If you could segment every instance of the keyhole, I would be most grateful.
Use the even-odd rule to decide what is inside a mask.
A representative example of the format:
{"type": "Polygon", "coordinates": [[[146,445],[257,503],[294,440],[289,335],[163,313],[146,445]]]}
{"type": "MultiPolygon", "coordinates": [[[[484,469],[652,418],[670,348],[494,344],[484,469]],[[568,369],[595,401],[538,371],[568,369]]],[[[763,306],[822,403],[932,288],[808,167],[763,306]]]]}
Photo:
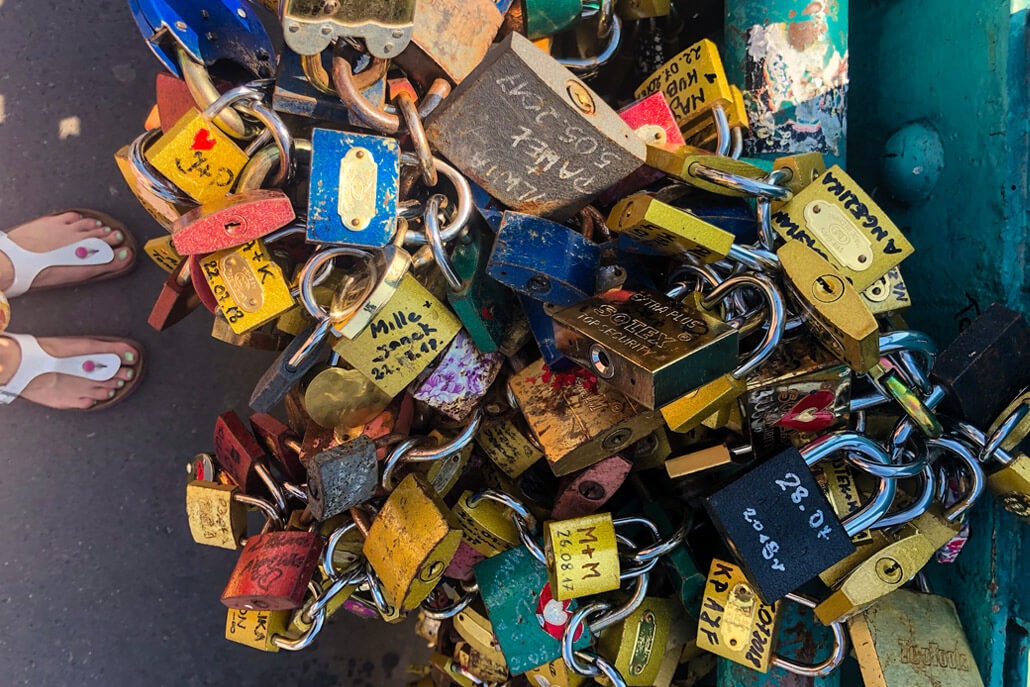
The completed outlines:
{"type": "Polygon", "coordinates": [[[578,490],[583,497],[589,500],[598,501],[604,498],[606,494],[606,491],[602,485],[596,482],[587,480],[580,484],[578,490]]]}

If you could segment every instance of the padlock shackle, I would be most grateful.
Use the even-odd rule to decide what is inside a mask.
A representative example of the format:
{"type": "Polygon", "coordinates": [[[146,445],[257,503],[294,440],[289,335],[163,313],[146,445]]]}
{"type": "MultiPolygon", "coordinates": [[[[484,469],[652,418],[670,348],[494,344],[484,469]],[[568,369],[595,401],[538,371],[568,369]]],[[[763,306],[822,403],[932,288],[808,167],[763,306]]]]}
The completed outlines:
{"type": "MultiPolygon", "coordinates": [[[[999,423],[996,419],[997,428],[985,442],[979,455],[981,461],[987,460],[999,451],[1030,411],[1030,397],[1027,397],[999,423]]],[[[1017,398],[1026,394],[1028,390],[1024,389],[1020,393],[1017,398]]],[[[1006,464],[1011,463],[1011,456],[1006,464]]]]}
{"type": "Polygon", "coordinates": [[[596,636],[604,630],[627,618],[640,607],[646,598],[649,587],[650,573],[646,572],[634,577],[636,582],[633,594],[621,605],[613,609],[604,612],[596,621],[586,623],[590,632],[596,636]]]}
{"type": "MultiPolygon", "coordinates": [[[[842,622],[834,622],[829,625],[834,637],[834,645],[831,654],[823,661],[817,664],[802,664],[775,654],[771,658],[770,665],[798,675],[814,678],[828,676],[839,667],[846,657],[849,645],[848,638],[842,622]]],[[[800,594],[794,592],[786,594],[785,599],[814,610],[817,605],[816,601],[800,594]]]]}
{"type": "MultiPolygon", "coordinates": [[[[772,211],[771,206],[771,199],[767,197],[758,197],[756,201],[756,211],[759,227],[758,236],[761,247],[770,252],[775,250],[777,235],[771,224],[772,211]]],[[[765,177],[764,181],[769,184],[779,186],[791,176],[790,170],[784,168],[774,169],[765,177]]]]}
{"type": "Polygon", "coordinates": [[[415,155],[418,161],[421,174],[423,181],[427,187],[435,187],[438,182],[438,176],[427,135],[413,98],[409,91],[401,89],[394,98],[397,107],[406,126],[415,155]]]}
{"type": "Polygon", "coordinates": [[[885,529],[901,525],[911,521],[925,513],[933,503],[938,491],[938,484],[934,467],[927,463],[917,476],[921,479],[922,489],[919,496],[909,507],[897,512],[886,515],[873,525],[872,529],[885,529]]]}
{"type": "Polygon", "coordinates": [[[455,293],[464,293],[471,284],[471,277],[467,280],[462,280],[454,269],[446,250],[442,237],[440,222],[441,206],[446,197],[438,193],[430,196],[426,204],[423,216],[423,224],[425,232],[433,258],[450,290],[455,293]]]}
{"type": "Polygon", "coordinates": [[[986,487],[986,478],[982,467],[978,458],[965,442],[949,437],[942,437],[926,441],[928,448],[945,452],[957,457],[965,468],[970,478],[968,488],[959,500],[945,510],[945,516],[949,522],[956,522],[974,505],[976,501],[983,493],[986,487]]]}
{"type": "Polygon", "coordinates": [[[155,140],[161,136],[163,131],[159,128],[146,131],[136,138],[129,146],[128,159],[133,172],[138,181],[146,186],[148,190],[161,199],[174,205],[180,205],[195,207],[197,203],[166,178],[148,162],[145,156],[145,152],[155,140]]]}
{"type": "MultiPolygon", "coordinates": [[[[472,602],[476,597],[476,592],[465,590],[460,598],[449,605],[441,609],[436,609],[429,605],[429,597],[422,601],[419,607],[420,612],[429,618],[436,620],[444,620],[452,618],[456,616],[470,606],[472,602]]],[[[432,596],[432,592],[430,592],[430,597],[432,596]]]]}
{"type": "MultiPolygon", "coordinates": [[[[272,169],[279,166],[280,154],[279,146],[275,144],[268,144],[254,153],[239,175],[236,186],[236,192],[259,189],[265,187],[265,181],[272,169]]],[[[312,149],[310,139],[293,139],[295,152],[310,156],[312,149]]],[[[306,227],[302,225],[302,229],[306,231],[306,227]]]]}
{"type": "Polygon", "coordinates": [[[281,187],[292,179],[295,169],[295,141],[285,123],[275,111],[259,101],[249,101],[240,108],[245,112],[264,124],[266,130],[262,134],[269,132],[279,154],[277,159],[278,167],[275,174],[267,185],[274,187],[281,187]]]}
{"type": "Polygon", "coordinates": [[[380,277],[374,258],[369,252],[349,246],[332,246],[317,251],[310,256],[298,275],[299,296],[304,307],[312,317],[319,321],[334,324],[333,319],[343,322],[358,311],[375,289],[380,277]],[[315,297],[314,288],[324,266],[328,264],[330,271],[335,257],[348,256],[364,261],[370,275],[366,288],[360,298],[354,300],[354,305],[349,312],[330,319],[329,308],[321,305],[315,297]]]}
{"type": "MultiPolygon", "coordinates": [[[[617,51],[621,42],[622,32],[622,23],[618,15],[612,14],[611,19],[611,28],[607,35],[607,42],[604,48],[598,55],[584,58],[573,58],[561,57],[555,58],[557,62],[574,74],[582,78],[589,78],[592,73],[610,61],[617,51]]],[[[601,24],[599,21],[599,31],[601,24]]]]}
{"type": "MultiPolygon", "coordinates": [[[[180,66],[182,76],[192,97],[199,107],[205,111],[222,98],[209,73],[206,65],[194,59],[181,44],[175,43],[176,58],[180,66]]],[[[258,128],[247,122],[235,110],[219,107],[217,112],[212,115],[212,121],[228,135],[240,140],[250,140],[258,134],[258,128]]]]}
{"type": "Polygon", "coordinates": [[[735,379],[742,379],[750,374],[766,360],[776,349],[782,339],[786,318],[783,299],[775,285],[769,277],[760,273],[754,273],[735,276],[724,281],[699,302],[702,307],[709,309],[736,289],[747,286],[756,289],[766,300],[769,320],[767,332],[757,349],[742,363],[729,374],[735,379]]]}
{"type": "MultiPolygon", "coordinates": [[[[468,224],[472,216],[474,204],[471,188],[467,179],[455,168],[445,161],[434,157],[433,162],[437,170],[442,173],[451,183],[457,196],[456,210],[451,221],[441,229],[440,234],[442,242],[447,243],[455,239],[458,235],[468,224]]],[[[408,246],[417,245],[424,245],[428,243],[427,237],[420,232],[408,231],[404,237],[404,244],[408,246]]],[[[401,164],[414,166],[419,164],[418,158],[411,153],[404,152],[401,156],[401,164]]]]}
{"type": "Polygon", "coordinates": [[[279,510],[272,504],[266,500],[255,496],[238,493],[234,493],[232,497],[234,501],[256,508],[262,512],[266,518],[266,522],[270,522],[280,530],[284,529],[284,522],[279,510]]]}
{"type": "Polygon", "coordinates": [[[711,183],[747,196],[758,198],[766,198],[783,202],[789,201],[793,194],[788,188],[757,179],[717,169],[696,160],[689,165],[689,174],[711,183]]]}

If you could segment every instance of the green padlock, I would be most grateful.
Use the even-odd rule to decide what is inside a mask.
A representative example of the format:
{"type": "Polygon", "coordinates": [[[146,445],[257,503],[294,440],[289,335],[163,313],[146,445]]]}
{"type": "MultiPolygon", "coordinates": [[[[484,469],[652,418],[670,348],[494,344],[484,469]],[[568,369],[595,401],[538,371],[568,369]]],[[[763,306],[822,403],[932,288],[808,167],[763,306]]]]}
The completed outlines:
{"type": "Polygon", "coordinates": [[[518,310],[511,291],[486,273],[487,261],[490,252],[491,242],[486,240],[480,231],[473,227],[459,240],[450,259],[457,277],[462,280],[461,289],[449,291],[447,297],[449,303],[467,331],[476,347],[484,353],[497,351],[509,329],[518,310]]]}
{"type": "Polygon", "coordinates": [[[579,18],[583,9],[581,0],[521,0],[523,11],[525,34],[531,41],[555,34],[573,25],[579,18]]]}

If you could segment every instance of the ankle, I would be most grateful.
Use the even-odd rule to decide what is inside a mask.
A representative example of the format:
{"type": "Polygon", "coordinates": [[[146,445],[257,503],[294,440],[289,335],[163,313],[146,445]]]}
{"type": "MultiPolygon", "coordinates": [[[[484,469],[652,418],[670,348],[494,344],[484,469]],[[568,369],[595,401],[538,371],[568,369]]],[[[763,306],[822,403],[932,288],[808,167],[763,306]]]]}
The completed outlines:
{"type": "Polygon", "coordinates": [[[21,353],[20,348],[14,340],[6,336],[0,335],[0,385],[5,385],[12,379],[19,366],[21,358],[21,353]]]}

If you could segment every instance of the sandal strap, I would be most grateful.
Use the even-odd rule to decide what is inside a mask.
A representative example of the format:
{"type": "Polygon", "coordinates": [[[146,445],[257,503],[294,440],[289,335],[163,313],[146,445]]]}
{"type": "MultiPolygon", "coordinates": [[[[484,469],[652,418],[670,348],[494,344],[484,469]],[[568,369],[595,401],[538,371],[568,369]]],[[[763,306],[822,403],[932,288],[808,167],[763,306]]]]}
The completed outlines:
{"type": "Polygon", "coordinates": [[[36,277],[45,269],[52,267],[104,265],[113,262],[115,254],[113,248],[101,239],[94,237],[86,238],[54,250],[41,253],[26,250],[17,244],[4,232],[0,232],[0,248],[9,258],[14,268],[13,284],[5,292],[8,297],[18,296],[28,291],[36,277]]]}
{"type": "Polygon", "coordinates": [[[0,404],[10,404],[37,376],[48,373],[65,374],[99,382],[107,381],[114,377],[122,365],[120,355],[109,353],[56,358],[44,351],[34,336],[4,333],[4,337],[14,340],[21,349],[21,359],[18,369],[6,385],[0,385],[0,404]]]}

